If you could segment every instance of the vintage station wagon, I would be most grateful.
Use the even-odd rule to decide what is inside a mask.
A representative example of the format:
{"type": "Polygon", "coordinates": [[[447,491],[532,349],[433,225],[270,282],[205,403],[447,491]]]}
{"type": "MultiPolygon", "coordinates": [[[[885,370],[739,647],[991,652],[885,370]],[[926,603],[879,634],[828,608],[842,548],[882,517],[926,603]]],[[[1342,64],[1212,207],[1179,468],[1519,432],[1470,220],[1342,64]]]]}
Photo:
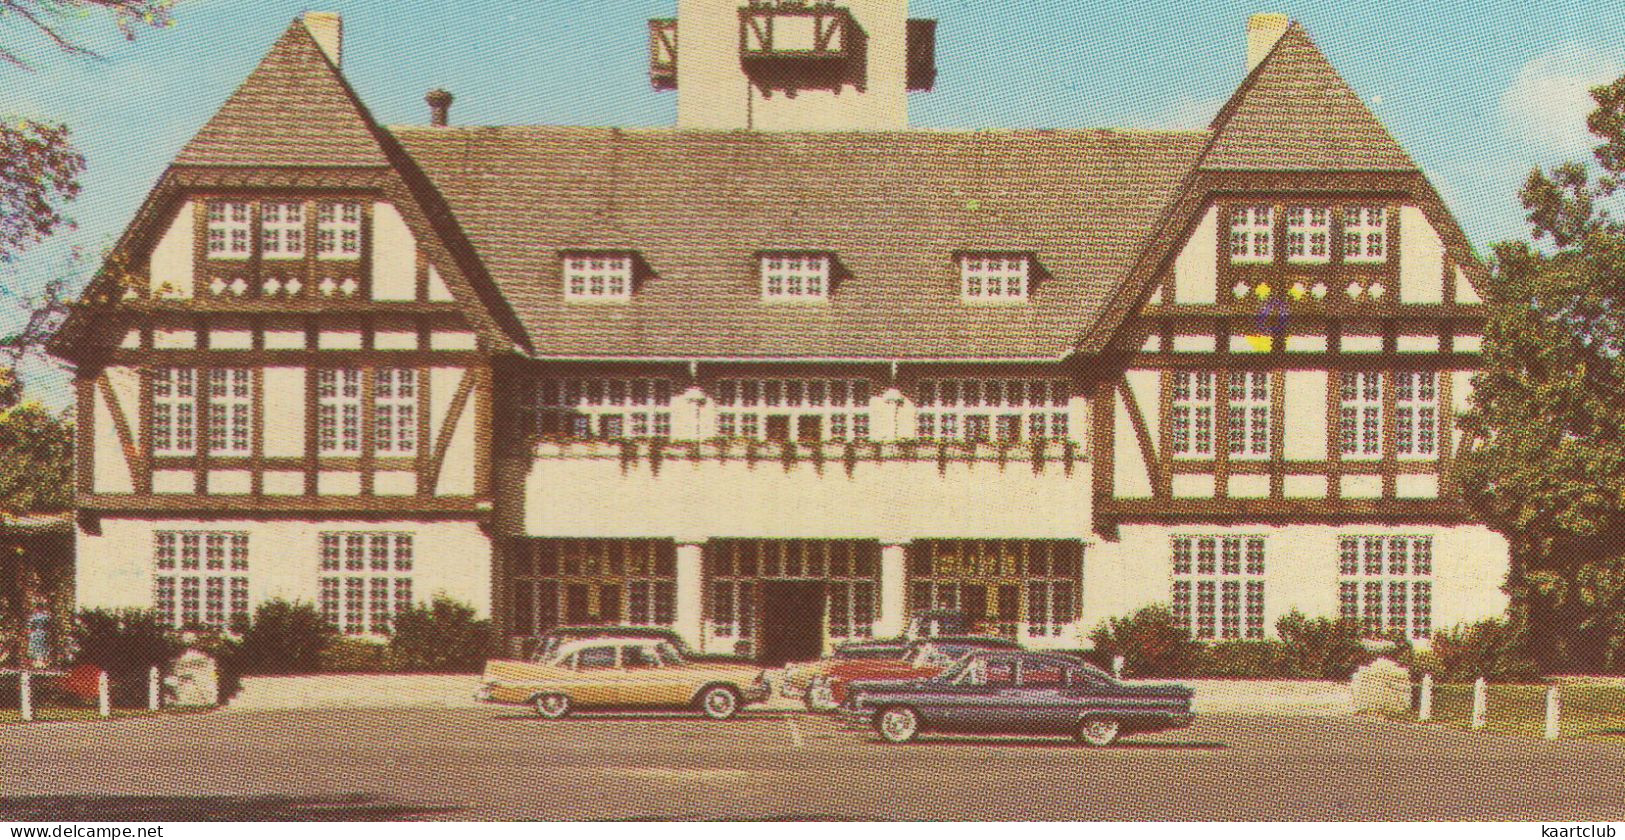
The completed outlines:
{"type": "Polygon", "coordinates": [[[542,718],[559,719],[578,709],[607,708],[677,709],[692,708],[715,720],[731,719],[742,705],[766,701],[769,691],[764,670],[756,666],[728,663],[690,663],[669,641],[647,638],[595,638],[566,642],[536,661],[495,660],[488,662],[476,698],[486,702],[533,706],[542,718]]]}

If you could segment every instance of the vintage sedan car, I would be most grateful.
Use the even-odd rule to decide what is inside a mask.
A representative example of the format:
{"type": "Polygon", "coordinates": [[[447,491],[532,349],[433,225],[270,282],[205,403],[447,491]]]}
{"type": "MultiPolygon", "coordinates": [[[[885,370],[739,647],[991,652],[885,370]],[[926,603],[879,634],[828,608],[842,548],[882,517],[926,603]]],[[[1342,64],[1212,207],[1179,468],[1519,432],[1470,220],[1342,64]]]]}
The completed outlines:
{"type": "Polygon", "coordinates": [[[564,642],[539,661],[494,660],[487,663],[476,699],[493,703],[532,706],[543,719],[560,719],[579,709],[696,709],[710,719],[725,720],[734,717],[743,705],[765,701],[770,693],[765,672],[758,666],[727,663],[696,663],[686,660],[674,645],[661,639],[637,638],[593,638],[564,642]]]}
{"type": "Polygon", "coordinates": [[[810,682],[807,694],[809,710],[832,711],[844,702],[848,684],[856,680],[871,679],[912,679],[933,676],[940,673],[969,652],[980,650],[1021,650],[1020,645],[1014,641],[998,637],[980,636],[939,636],[913,641],[903,656],[893,659],[866,659],[835,663],[821,675],[815,676],[810,682]]]}
{"type": "Polygon", "coordinates": [[[900,641],[883,642],[855,642],[838,645],[829,657],[811,662],[786,664],[779,685],[780,694],[786,698],[802,700],[810,710],[829,709],[837,705],[827,697],[827,683],[819,678],[825,676],[835,667],[856,661],[900,662],[910,651],[910,644],[900,641]],[[816,694],[810,690],[816,680],[821,688],[821,693],[816,694]]]}
{"type": "Polygon", "coordinates": [[[1090,746],[1108,746],[1122,736],[1187,727],[1193,722],[1191,688],[1177,685],[1149,685],[1122,683],[1077,657],[1037,652],[988,650],[971,653],[938,676],[911,680],[854,681],[840,712],[846,720],[873,726],[883,740],[894,743],[910,742],[923,732],[1009,734],[1069,734],[1090,746]]]}

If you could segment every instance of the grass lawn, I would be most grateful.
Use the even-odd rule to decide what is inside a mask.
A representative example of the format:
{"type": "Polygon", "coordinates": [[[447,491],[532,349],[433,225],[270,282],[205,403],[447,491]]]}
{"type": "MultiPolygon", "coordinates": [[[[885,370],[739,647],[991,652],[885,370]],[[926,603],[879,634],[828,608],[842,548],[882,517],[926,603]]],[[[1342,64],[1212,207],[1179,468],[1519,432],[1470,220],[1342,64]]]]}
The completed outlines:
{"type": "MultiPolygon", "coordinates": [[[[1625,741],[1625,686],[1609,685],[1567,684],[1560,686],[1560,734],[1562,738],[1597,737],[1625,741]]],[[[1489,685],[1487,690],[1486,730],[1538,738],[1544,736],[1546,685],[1489,685]]],[[[1433,699],[1433,722],[1467,728],[1471,723],[1473,686],[1469,684],[1435,685],[1433,699]]],[[[1402,719],[1416,720],[1414,713],[1402,719]]]]}
{"type": "MultiPolygon", "coordinates": [[[[96,708],[70,707],[34,708],[34,722],[61,721],[92,721],[101,719],[96,708]]],[[[145,709],[113,709],[110,720],[166,715],[199,713],[210,709],[197,707],[171,707],[153,712],[145,709]]],[[[0,725],[22,723],[20,711],[16,709],[0,709],[0,725]]]]}

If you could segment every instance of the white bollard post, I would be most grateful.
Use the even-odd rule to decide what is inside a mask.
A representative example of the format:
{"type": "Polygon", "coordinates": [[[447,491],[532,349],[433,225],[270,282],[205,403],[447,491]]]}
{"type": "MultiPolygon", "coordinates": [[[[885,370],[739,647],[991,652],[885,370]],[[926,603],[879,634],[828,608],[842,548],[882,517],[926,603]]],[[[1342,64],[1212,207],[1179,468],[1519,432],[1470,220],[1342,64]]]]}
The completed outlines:
{"type": "Polygon", "coordinates": [[[1481,677],[1475,681],[1474,687],[1471,728],[1480,729],[1486,725],[1487,711],[1486,707],[1487,701],[1487,688],[1485,679],[1481,677]]]}
{"type": "Polygon", "coordinates": [[[1430,721],[1432,716],[1432,705],[1433,679],[1431,674],[1424,674],[1422,679],[1419,702],[1418,719],[1423,722],[1430,721]]]}
{"type": "Polygon", "coordinates": [[[148,697],[147,704],[148,710],[155,711],[159,709],[160,705],[160,681],[159,670],[155,665],[149,669],[148,690],[148,697]]]}
{"type": "Polygon", "coordinates": [[[98,675],[98,713],[101,718],[110,718],[110,688],[107,672],[101,670],[98,675]]]}
{"type": "Polygon", "coordinates": [[[1115,655],[1112,661],[1113,674],[1115,678],[1120,680],[1122,677],[1123,669],[1126,661],[1124,655],[1115,655]]]}
{"type": "Polygon", "coordinates": [[[1548,687],[1546,698],[1545,740],[1555,740],[1559,739],[1560,713],[1560,700],[1557,686],[1548,687]]]}
{"type": "Polygon", "coordinates": [[[28,672],[24,671],[19,673],[20,716],[22,721],[30,721],[34,719],[31,691],[31,678],[28,672]]]}

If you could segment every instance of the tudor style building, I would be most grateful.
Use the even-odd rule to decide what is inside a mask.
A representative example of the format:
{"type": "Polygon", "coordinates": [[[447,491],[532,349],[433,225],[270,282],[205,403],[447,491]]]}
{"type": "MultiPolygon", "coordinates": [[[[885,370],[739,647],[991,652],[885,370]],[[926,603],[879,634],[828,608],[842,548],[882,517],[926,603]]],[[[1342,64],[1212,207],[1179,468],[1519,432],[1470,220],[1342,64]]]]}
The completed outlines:
{"type": "Polygon", "coordinates": [[[915,610],[948,606],[1034,646],[1075,647],[1098,621],[1166,601],[1199,639],[1263,637],[1287,611],[1354,617],[1371,632],[1413,636],[1504,610],[1505,542],[1467,517],[1449,478],[1484,318],[1472,285],[1483,269],[1433,188],[1296,23],[1268,14],[1248,23],[1248,75],[1206,131],[909,131],[907,98],[935,85],[935,22],[908,19],[905,0],[792,3],[680,0],[678,18],[650,22],[651,82],[679,97],[675,130],[451,125],[449,93],[432,91],[430,125],[381,127],[341,76],[340,21],[322,13],[301,17],[167,170],[55,346],[79,367],[78,597],[81,605],[154,607],[173,624],[223,625],[272,596],[312,601],[347,634],[382,634],[399,606],[443,593],[476,605],[517,640],[561,623],[669,624],[697,647],[784,662],[836,640],[897,633],[915,610]]]}

